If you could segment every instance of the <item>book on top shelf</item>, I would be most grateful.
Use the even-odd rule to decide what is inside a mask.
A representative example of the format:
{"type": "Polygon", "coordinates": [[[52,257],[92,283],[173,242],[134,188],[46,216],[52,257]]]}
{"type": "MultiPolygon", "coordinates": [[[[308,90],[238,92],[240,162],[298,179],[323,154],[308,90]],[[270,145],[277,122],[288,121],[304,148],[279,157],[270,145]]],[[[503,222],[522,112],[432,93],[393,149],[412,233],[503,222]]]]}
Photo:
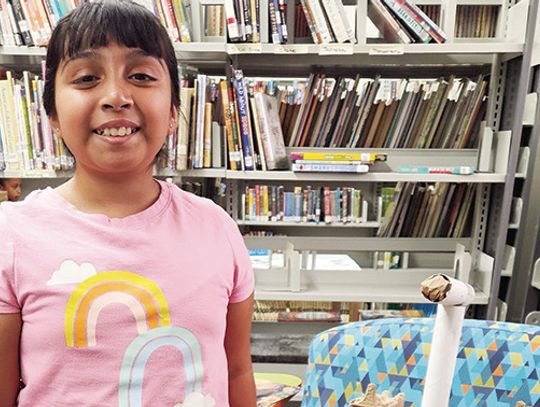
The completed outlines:
{"type": "Polygon", "coordinates": [[[481,76],[475,82],[467,78],[409,79],[363,78],[359,79],[345,78],[331,78],[319,74],[310,76],[305,86],[298,84],[281,94],[280,116],[285,137],[290,147],[405,148],[473,148],[478,145],[480,124],[485,114],[486,105],[487,81],[481,76]]]}
{"type": "Polygon", "coordinates": [[[409,44],[415,42],[412,37],[398,22],[384,5],[381,0],[369,0],[368,5],[368,15],[379,30],[386,41],[393,43],[398,43],[409,44]]]}
{"type": "Polygon", "coordinates": [[[431,43],[429,42],[443,43],[447,41],[447,36],[436,23],[429,18],[423,11],[410,0],[369,0],[368,7],[368,16],[378,29],[385,41],[392,43],[399,43],[408,44],[416,42],[423,43],[431,43]]]}
{"type": "Polygon", "coordinates": [[[258,120],[258,128],[260,133],[264,154],[263,154],[266,164],[267,170],[284,169],[288,169],[289,166],[284,141],[281,125],[279,119],[279,113],[276,98],[260,92],[256,92],[254,96],[255,104],[255,110],[258,120]]]}

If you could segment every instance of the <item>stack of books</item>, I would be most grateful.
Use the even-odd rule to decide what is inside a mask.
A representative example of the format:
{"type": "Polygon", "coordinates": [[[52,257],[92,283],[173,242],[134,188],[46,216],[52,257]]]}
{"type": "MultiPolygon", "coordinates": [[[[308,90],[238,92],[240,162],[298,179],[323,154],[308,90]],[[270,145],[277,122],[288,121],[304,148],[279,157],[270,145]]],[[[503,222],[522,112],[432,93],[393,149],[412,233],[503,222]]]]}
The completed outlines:
{"type": "Polygon", "coordinates": [[[417,6],[410,0],[369,0],[368,9],[368,16],[378,28],[386,42],[410,44],[416,42],[421,43],[444,43],[447,39],[447,35],[417,6]]]}
{"type": "MultiPolygon", "coordinates": [[[[53,30],[61,18],[68,14],[79,4],[79,0],[69,0],[65,1],[49,0],[32,1],[16,0],[0,1],[0,45],[7,46],[46,46],[53,30]]],[[[137,2],[150,10],[160,21],[167,31],[173,42],[192,42],[191,27],[191,18],[190,3],[176,0],[146,0],[137,2]]]]}
{"type": "Polygon", "coordinates": [[[461,38],[490,38],[496,36],[497,24],[499,12],[499,7],[494,5],[458,5],[456,9],[456,13],[455,36],[461,38]]]}
{"type": "Polygon", "coordinates": [[[341,0],[304,0],[300,0],[301,7],[302,9],[313,40],[315,44],[355,42],[355,33],[354,29],[355,23],[354,19],[350,19],[356,13],[348,13],[341,0]]]}
{"type": "MultiPolygon", "coordinates": [[[[231,42],[260,43],[260,12],[259,14],[260,5],[258,0],[225,0],[224,3],[228,37],[231,42]]],[[[274,11],[274,25],[276,17],[279,21],[279,27],[282,28],[281,21],[285,22],[285,2],[274,0],[276,1],[269,0],[269,9],[274,11]],[[281,10],[278,3],[283,3],[281,10]]]]}
{"type": "Polygon", "coordinates": [[[410,79],[382,78],[378,75],[374,78],[331,78],[321,74],[311,74],[306,84],[300,83],[287,87],[277,95],[280,102],[280,115],[285,143],[291,147],[402,148],[475,148],[478,143],[478,129],[485,115],[488,83],[484,75],[473,80],[466,78],[410,79]]]}
{"type": "Polygon", "coordinates": [[[72,169],[74,164],[73,159],[58,136],[52,132],[44,108],[42,95],[44,86],[44,79],[31,74],[27,71],[22,72],[22,79],[15,79],[10,71],[6,71],[6,80],[0,80],[0,171],[4,171],[17,173],[22,171],[43,170],[51,171],[62,170],[67,171],[72,169]]]}
{"type": "Polygon", "coordinates": [[[230,170],[269,170],[290,169],[280,121],[278,102],[275,96],[276,87],[274,81],[247,81],[240,69],[229,66],[227,70],[227,78],[220,80],[201,74],[187,73],[181,82],[179,122],[177,132],[167,145],[166,153],[169,158],[167,167],[178,170],[206,168],[220,168],[228,166],[230,170]]]}
{"type": "Polygon", "coordinates": [[[361,190],[349,187],[341,187],[331,190],[329,186],[303,188],[299,186],[295,186],[292,191],[286,191],[284,185],[258,185],[246,186],[245,191],[242,195],[242,219],[248,221],[293,222],[358,223],[367,222],[368,204],[361,190]]]}
{"type": "Polygon", "coordinates": [[[296,172],[319,172],[342,173],[367,173],[371,164],[376,161],[386,161],[386,154],[362,153],[329,153],[307,152],[291,152],[292,170],[296,172]]]}
{"type": "Polygon", "coordinates": [[[470,232],[476,187],[472,184],[438,183],[433,185],[420,183],[404,183],[400,182],[394,189],[391,202],[384,204],[391,192],[390,187],[382,191],[384,215],[382,223],[378,231],[378,237],[402,237],[431,238],[435,237],[456,238],[468,236],[470,232]]]}

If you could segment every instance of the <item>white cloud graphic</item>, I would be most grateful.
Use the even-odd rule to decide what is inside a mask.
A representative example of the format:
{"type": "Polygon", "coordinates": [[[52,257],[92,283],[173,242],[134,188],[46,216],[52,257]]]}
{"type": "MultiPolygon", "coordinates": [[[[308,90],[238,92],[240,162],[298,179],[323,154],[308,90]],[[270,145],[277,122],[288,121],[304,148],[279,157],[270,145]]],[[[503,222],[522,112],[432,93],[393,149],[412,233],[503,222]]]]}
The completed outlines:
{"type": "Polygon", "coordinates": [[[215,407],[215,401],[211,395],[204,396],[203,394],[196,392],[193,393],[189,394],[186,398],[183,403],[178,403],[173,406],[176,407],[215,407]]]}
{"type": "Polygon", "coordinates": [[[59,269],[54,272],[46,284],[49,286],[53,285],[68,284],[77,284],[96,274],[97,274],[95,267],[90,263],[83,263],[79,265],[72,260],[65,260],[61,265],[59,269]]]}

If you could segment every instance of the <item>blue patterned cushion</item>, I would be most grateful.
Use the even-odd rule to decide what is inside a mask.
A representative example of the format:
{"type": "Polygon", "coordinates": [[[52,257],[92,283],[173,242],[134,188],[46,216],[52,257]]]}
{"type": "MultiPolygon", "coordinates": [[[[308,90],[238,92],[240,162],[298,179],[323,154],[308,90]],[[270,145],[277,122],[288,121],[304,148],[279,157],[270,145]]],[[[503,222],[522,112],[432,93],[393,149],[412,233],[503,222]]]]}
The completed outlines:
{"type": "MultiPolygon", "coordinates": [[[[431,342],[434,319],[428,318],[385,319],[357,322],[330,329],[315,336],[310,346],[308,366],[304,388],[303,407],[324,407],[347,406],[350,400],[361,395],[370,383],[377,383],[377,391],[388,390],[393,394],[405,392],[406,406],[420,407],[431,342]]],[[[490,407],[514,406],[521,399],[529,406],[540,407],[540,327],[519,324],[474,320],[465,320],[456,366],[449,407],[485,406],[490,407]]]]}

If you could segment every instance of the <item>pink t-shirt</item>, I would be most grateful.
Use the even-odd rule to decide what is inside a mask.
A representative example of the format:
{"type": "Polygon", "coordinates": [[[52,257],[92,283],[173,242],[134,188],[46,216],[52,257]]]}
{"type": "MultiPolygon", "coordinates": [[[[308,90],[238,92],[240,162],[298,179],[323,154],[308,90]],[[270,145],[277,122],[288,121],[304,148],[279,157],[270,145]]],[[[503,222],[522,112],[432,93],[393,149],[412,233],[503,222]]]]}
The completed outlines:
{"type": "Polygon", "coordinates": [[[253,293],[253,274],[246,248],[234,222],[224,211],[212,202],[183,191],[173,185],[161,182],[161,195],[153,205],[140,213],[123,218],[109,218],[103,215],[81,213],[51,188],[31,193],[21,204],[5,203],[0,206],[0,313],[21,312],[23,323],[21,338],[21,372],[26,386],[19,394],[19,407],[78,406],[107,407],[117,406],[210,407],[228,406],[228,376],[224,342],[227,304],[245,300],[253,293]]]}

